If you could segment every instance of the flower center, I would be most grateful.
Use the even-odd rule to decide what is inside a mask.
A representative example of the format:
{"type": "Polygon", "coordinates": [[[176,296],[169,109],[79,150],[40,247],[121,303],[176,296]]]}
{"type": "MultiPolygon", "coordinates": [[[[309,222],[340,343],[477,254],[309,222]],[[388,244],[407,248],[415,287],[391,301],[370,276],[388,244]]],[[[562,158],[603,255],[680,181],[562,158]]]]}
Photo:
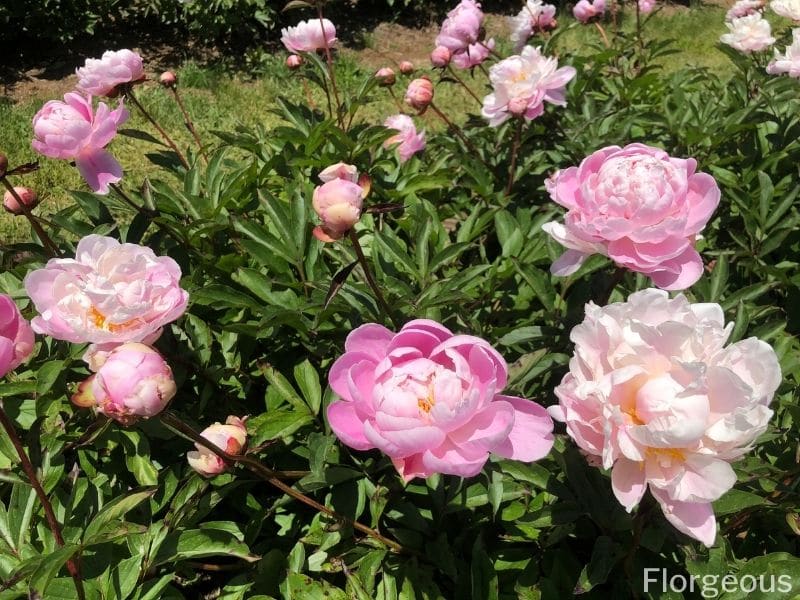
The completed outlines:
{"type": "Polygon", "coordinates": [[[96,328],[113,333],[121,332],[134,326],[139,322],[138,318],[131,319],[122,323],[109,323],[107,319],[95,306],[91,306],[89,310],[89,317],[95,326],[96,328]]]}

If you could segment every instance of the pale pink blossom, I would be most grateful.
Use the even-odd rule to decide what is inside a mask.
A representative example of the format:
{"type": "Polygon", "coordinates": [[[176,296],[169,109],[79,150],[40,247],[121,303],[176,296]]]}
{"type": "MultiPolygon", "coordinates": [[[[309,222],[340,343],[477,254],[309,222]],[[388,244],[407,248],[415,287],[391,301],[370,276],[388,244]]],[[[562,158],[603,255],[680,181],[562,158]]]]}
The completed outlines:
{"type": "Polygon", "coordinates": [[[312,18],[307,21],[301,21],[294,27],[285,28],[281,30],[281,40],[285,47],[292,53],[309,52],[314,52],[328,48],[333,48],[337,43],[336,29],[332,22],[327,19],[312,18]]]}
{"type": "Polygon", "coordinates": [[[388,87],[393,85],[396,81],[396,75],[393,69],[389,67],[382,67],[375,73],[375,77],[378,81],[380,86],[388,87]]]}
{"type": "Polygon", "coordinates": [[[527,120],[533,120],[544,112],[544,101],[561,106],[566,106],[565,86],[577,73],[573,67],[559,67],[556,59],[542,55],[540,49],[526,46],[520,55],[512,56],[499,62],[490,69],[489,76],[494,92],[486,96],[483,102],[482,114],[494,128],[513,116],[523,117],[527,120]]]}
{"type": "Polygon", "coordinates": [[[764,7],[766,0],[739,0],[727,11],[725,20],[729,21],[758,12],[764,7]]]}
{"type": "Polygon", "coordinates": [[[35,341],[33,330],[27,320],[23,317],[15,303],[8,295],[0,294],[0,377],[4,376],[24,362],[32,353],[35,341]]]}
{"type": "Polygon", "coordinates": [[[495,42],[493,38],[484,42],[480,42],[470,45],[465,51],[452,54],[451,62],[454,66],[460,69],[469,69],[483,63],[488,58],[495,47],[495,42]]]}
{"type": "Polygon", "coordinates": [[[426,143],[424,131],[418,133],[413,120],[410,116],[402,114],[398,114],[389,117],[384,121],[384,126],[388,128],[398,130],[397,134],[391,137],[384,142],[384,147],[388,148],[395,147],[399,153],[400,161],[404,162],[408,160],[415,154],[424,150],[426,143]]]}
{"type": "Polygon", "coordinates": [[[595,18],[602,16],[605,11],[605,0],[579,0],[573,8],[573,16],[580,22],[584,24],[595,18]]]}
{"type": "Polygon", "coordinates": [[[87,59],[83,67],[76,69],[76,73],[78,77],[77,89],[91,96],[112,96],[117,94],[119,85],[134,83],[145,79],[142,59],[138,54],[127,49],[116,51],[105,51],[100,59],[87,59]]]}
{"type": "Polygon", "coordinates": [[[22,215],[25,213],[24,208],[27,208],[29,211],[39,204],[39,198],[35,191],[26,187],[19,187],[15,186],[14,189],[16,196],[9,191],[5,192],[3,200],[4,209],[8,212],[15,215],[22,215]],[[18,196],[24,206],[20,206],[20,202],[17,199],[18,196]]]}
{"type": "Polygon", "coordinates": [[[800,78],[800,27],[792,30],[793,41],[791,45],[786,47],[785,52],[781,54],[775,49],[775,55],[766,68],[767,73],[777,75],[785,73],[794,78],[800,78]]]}
{"type": "Polygon", "coordinates": [[[771,28],[769,23],[759,12],[731,20],[725,24],[730,31],[720,37],[720,42],[732,47],[740,52],[747,54],[764,50],[770,47],[776,40],[771,34],[771,28]]]}
{"type": "MultiPolygon", "coordinates": [[[[227,453],[233,455],[240,455],[246,446],[247,436],[247,430],[245,424],[247,417],[241,418],[229,415],[224,424],[216,422],[203,430],[200,435],[227,453]]],[[[201,444],[195,443],[196,450],[187,453],[187,460],[192,469],[204,476],[209,477],[219,474],[226,470],[226,464],[224,460],[201,444]]]]}
{"type": "Polygon", "coordinates": [[[543,229],[568,250],[550,268],[554,274],[564,276],[575,272],[590,254],[606,255],[620,266],[648,275],[658,287],[670,290],[684,289],[694,284],[703,273],[703,262],[694,247],[694,241],[710,219],[720,200],[720,191],[713,177],[704,173],[696,173],[696,160],[671,157],[660,149],[636,143],[625,147],[611,146],[597,151],[584,159],[578,167],[570,167],[554,174],[545,184],[552,199],[568,210],[563,224],[555,221],[544,224],[543,229]]]}
{"type": "Polygon", "coordinates": [[[143,418],[153,417],[163,411],[176,392],[176,388],[171,369],[160,354],[149,346],[135,342],[120,345],[110,352],[106,360],[93,375],[80,384],[71,399],[74,404],[83,407],[92,407],[98,412],[125,425],[129,425],[143,418]]]}
{"type": "Polygon", "coordinates": [[[772,11],[781,16],[796,22],[800,22],[800,0],[772,0],[770,7],[772,11]]]}
{"type": "Polygon", "coordinates": [[[32,142],[33,149],[44,156],[74,161],[80,173],[92,190],[101,194],[108,194],[109,184],[119,182],[122,176],[122,167],[105,148],[116,135],[118,127],[128,119],[129,114],[120,101],[118,108],[112,111],[105,103],[99,103],[96,111],[92,108],[91,97],[86,98],[76,92],[66,93],[63,102],[54,100],[47,102],[36,114],[33,119],[34,138],[32,142]]]}
{"type": "Polygon", "coordinates": [[[437,47],[445,47],[450,49],[453,66],[464,69],[474,67],[482,62],[489,56],[490,50],[494,48],[494,40],[488,40],[484,45],[482,27],[484,16],[480,4],[474,0],[463,0],[449,12],[435,41],[437,47]]]}
{"type": "Polygon", "coordinates": [[[507,383],[507,365],[497,351],[484,340],[468,335],[455,335],[438,323],[428,320],[412,320],[395,333],[378,324],[363,325],[348,335],[344,354],[330,367],[329,384],[340,399],[328,406],[327,415],[332,430],[343,443],[358,450],[379,449],[391,458],[400,475],[406,480],[441,473],[470,477],[479,473],[491,453],[504,458],[529,462],[543,458],[553,445],[552,421],[541,406],[525,399],[500,394],[507,383]]]}
{"type": "Polygon", "coordinates": [[[550,4],[546,4],[541,0],[527,0],[526,4],[516,16],[508,18],[511,31],[510,38],[516,53],[520,53],[531,36],[538,32],[549,31],[555,28],[556,24],[555,16],[556,7],[550,4]]]}
{"type": "Polygon", "coordinates": [[[638,9],[641,14],[646,15],[652,12],[655,8],[657,4],[657,0],[638,0],[638,9]]]}
{"type": "Polygon", "coordinates": [[[304,59],[300,55],[294,54],[290,54],[286,59],[285,63],[288,69],[292,70],[296,70],[304,63],[304,59]]]}
{"type": "Polygon", "coordinates": [[[434,94],[434,89],[433,84],[430,79],[423,77],[411,81],[407,89],[404,99],[405,103],[417,110],[419,114],[424,113],[433,100],[434,94]]]}
{"type": "Polygon", "coordinates": [[[602,459],[604,469],[612,469],[611,482],[616,497],[629,512],[637,505],[648,487],[661,506],[668,521],[679,530],[711,547],[717,534],[712,504],[735,484],[737,477],[729,463],[743,456],[766,429],[773,410],[767,408],[781,382],[781,371],[773,348],[754,337],[725,346],[734,324],[725,325],[722,308],[716,304],[690,304],[682,294],[671,300],[665,291],[649,289],[632,294],[627,301],[602,307],[587,303],[584,322],[573,329],[570,338],[576,346],[569,371],[555,391],[560,403],[548,410],[555,419],[566,423],[567,432],[584,452],[602,459]]]}
{"type": "Polygon", "coordinates": [[[360,219],[364,199],[368,192],[367,178],[360,178],[355,166],[342,163],[338,163],[327,168],[320,173],[319,177],[323,184],[315,188],[313,193],[312,204],[317,215],[321,221],[321,225],[314,228],[313,235],[322,242],[331,242],[341,239],[360,219]]]}
{"type": "Polygon", "coordinates": [[[35,332],[76,343],[113,343],[153,341],[163,327],[179,318],[187,308],[188,293],[180,287],[181,270],[171,257],[156,256],[151,248],[129,243],[123,244],[112,238],[92,234],[81,239],[77,246],[75,259],[57,258],[49,260],[45,267],[29,272],[24,281],[26,291],[40,314],[32,320],[35,332]]]}

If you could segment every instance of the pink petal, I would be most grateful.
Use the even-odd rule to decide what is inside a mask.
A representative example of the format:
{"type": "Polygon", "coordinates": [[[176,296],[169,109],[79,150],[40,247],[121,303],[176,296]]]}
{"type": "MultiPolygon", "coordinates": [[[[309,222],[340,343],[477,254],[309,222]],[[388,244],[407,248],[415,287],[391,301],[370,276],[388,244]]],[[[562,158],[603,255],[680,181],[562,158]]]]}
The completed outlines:
{"type": "Polygon", "coordinates": [[[463,477],[472,477],[480,472],[488,458],[488,454],[480,453],[477,457],[466,450],[457,446],[446,440],[440,445],[433,449],[425,451],[422,456],[422,464],[431,473],[441,473],[455,475],[463,477]]]}
{"type": "Polygon", "coordinates": [[[507,402],[494,401],[489,403],[487,407],[476,414],[466,423],[459,428],[449,433],[448,438],[452,443],[471,455],[486,454],[493,451],[498,445],[505,441],[514,424],[515,413],[513,407],[507,402]]]}
{"type": "Polygon", "coordinates": [[[717,527],[711,503],[694,503],[674,501],[658,490],[651,488],[651,492],[661,506],[664,516],[674,527],[683,533],[701,542],[708,547],[713,546],[716,536],[717,527]]]}
{"type": "Polygon", "coordinates": [[[378,362],[386,356],[388,346],[395,334],[380,324],[371,323],[360,326],[348,335],[345,344],[345,349],[347,352],[356,351],[367,355],[373,358],[378,362]]]}
{"type": "Polygon", "coordinates": [[[375,447],[364,435],[364,423],[356,413],[354,404],[350,402],[341,401],[330,404],[327,409],[327,418],[332,430],[339,439],[345,444],[357,450],[367,450],[375,447]]]}
{"type": "Polygon", "coordinates": [[[644,467],[643,463],[636,462],[623,458],[617,460],[612,469],[612,488],[616,497],[629,513],[639,503],[647,487],[644,467]]]}
{"type": "Polygon", "coordinates": [[[687,199],[689,214],[689,219],[686,225],[685,233],[687,236],[696,234],[703,229],[720,202],[721,192],[713,177],[704,173],[693,174],[689,181],[687,199]]]}
{"type": "Polygon", "coordinates": [[[691,286],[699,280],[703,273],[703,263],[701,257],[692,246],[686,248],[683,254],[671,260],[669,264],[670,270],[655,270],[647,273],[650,277],[655,285],[664,290],[682,290],[691,286]],[[672,269],[678,269],[674,272],[672,269]]]}
{"type": "Polygon", "coordinates": [[[81,175],[92,190],[99,194],[107,194],[109,190],[109,184],[121,181],[123,171],[121,166],[111,154],[104,150],[98,149],[93,151],[83,153],[76,158],[75,163],[81,175]]]}
{"type": "Polygon", "coordinates": [[[368,370],[374,372],[376,365],[373,358],[361,352],[353,351],[347,352],[334,362],[330,370],[328,378],[329,385],[338,396],[344,400],[353,401],[355,400],[351,393],[351,388],[350,383],[352,380],[351,370],[362,372],[368,370]]]}
{"type": "Polygon", "coordinates": [[[507,437],[491,451],[501,457],[528,462],[539,460],[549,453],[553,445],[553,422],[547,410],[534,402],[522,398],[501,395],[497,395],[493,404],[500,402],[509,403],[514,408],[514,423],[507,437]]]}

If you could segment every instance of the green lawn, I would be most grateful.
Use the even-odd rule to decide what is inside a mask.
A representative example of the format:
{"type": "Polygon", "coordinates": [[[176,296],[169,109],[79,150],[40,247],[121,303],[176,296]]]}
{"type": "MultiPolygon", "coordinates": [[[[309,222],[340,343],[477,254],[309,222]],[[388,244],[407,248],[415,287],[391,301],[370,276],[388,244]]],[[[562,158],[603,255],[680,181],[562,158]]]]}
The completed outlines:
{"type": "MultiPolygon", "coordinates": [[[[273,55],[265,55],[256,73],[229,73],[188,62],[177,69],[183,97],[203,140],[213,142],[212,130],[259,123],[269,126],[278,119],[271,111],[278,96],[294,100],[309,99],[323,109],[326,103],[322,95],[305,89],[298,74],[290,72],[283,66],[284,52],[273,55]]],[[[716,49],[717,39],[725,31],[723,7],[710,5],[690,10],[670,7],[654,15],[646,24],[645,34],[648,39],[672,38],[680,52],[665,59],[664,68],[670,70],[691,66],[704,66],[716,71],[727,71],[732,67],[725,55],[716,49]]],[[[49,97],[34,97],[18,102],[0,99],[0,148],[14,165],[39,158],[30,148],[31,118],[49,97]]],[[[39,171],[15,182],[33,187],[44,200],[37,213],[44,217],[70,203],[69,189],[86,189],[76,170],[65,161],[42,158],[39,171]]],[[[366,47],[364,51],[344,50],[337,61],[341,89],[346,89],[375,68],[383,49],[391,46],[391,36],[368,33],[363,36],[366,47]]],[[[135,187],[157,170],[143,154],[153,149],[152,144],[126,137],[117,137],[110,148],[126,170],[124,184],[135,187]]],[[[139,88],[139,97],[165,127],[186,147],[191,141],[170,93],[152,83],[139,88]]],[[[587,54],[593,51],[588,42],[599,42],[599,33],[593,26],[576,26],[570,16],[559,17],[560,28],[567,28],[555,42],[559,55],[587,54]]],[[[479,110],[477,103],[455,84],[437,87],[437,103],[459,118],[479,110]]],[[[27,221],[0,212],[0,243],[27,238],[29,234],[27,221]]],[[[377,89],[376,101],[361,113],[361,117],[376,123],[399,109],[385,90],[377,89]]],[[[413,58],[422,67],[428,68],[424,57],[432,44],[432,29],[419,33],[417,44],[413,32],[404,32],[417,50],[413,58]]],[[[490,34],[498,36],[500,53],[511,53],[504,38],[505,18],[491,15],[487,23],[490,34]]],[[[471,87],[481,96],[485,93],[485,76],[477,69],[473,79],[465,75],[471,87]]],[[[153,131],[133,109],[132,118],[124,127],[153,131]]],[[[428,114],[423,118],[425,127],[434,130],[442,126],[435,116],[428,114]]],[[[405,80],[401,79],[395,87],[397,98],[402,99],[405,80]]],[[[633,20],[627,15],[622,29],[630,31],[633,20]]],[[[64,81],[64,92],[69,91],[70,81],[64,81]]],[[[613,27],[606,23],[609,36],[613,27]]]]}

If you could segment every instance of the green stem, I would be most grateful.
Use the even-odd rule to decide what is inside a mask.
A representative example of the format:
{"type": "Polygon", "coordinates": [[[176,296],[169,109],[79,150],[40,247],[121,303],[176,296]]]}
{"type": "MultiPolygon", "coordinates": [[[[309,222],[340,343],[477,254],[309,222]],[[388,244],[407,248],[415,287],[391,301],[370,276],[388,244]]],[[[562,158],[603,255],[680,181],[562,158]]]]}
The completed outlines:
{"type": "Polygon", "coordinates": [[[176,154],[184,167],[188,170],[190,166],[184,155],[181,152],[176,144],[163,128],[161,126],[144,107],[136,97],[130,87],[125,92],[125,96],[134,104],[145,117],[156,129],[176,154]]]}
{"type": "Polygon", "coordinates": [[[381,309],[397,329],[398,325],[392,316],[392,312],[373,276],[357,235],[355,229],[349,230],[349,236],[354,248],[357,258],[363,269],[368,283],[372,290],[381,309]]]}
{"type": "Polygon", "coordinates": [[[208,163],[208,157],[190,116],[178,92],[177,86],[173,86],[172,89],[174,96],[184,118],[184,123],[194,139],[206,164],[208,163]]]}

